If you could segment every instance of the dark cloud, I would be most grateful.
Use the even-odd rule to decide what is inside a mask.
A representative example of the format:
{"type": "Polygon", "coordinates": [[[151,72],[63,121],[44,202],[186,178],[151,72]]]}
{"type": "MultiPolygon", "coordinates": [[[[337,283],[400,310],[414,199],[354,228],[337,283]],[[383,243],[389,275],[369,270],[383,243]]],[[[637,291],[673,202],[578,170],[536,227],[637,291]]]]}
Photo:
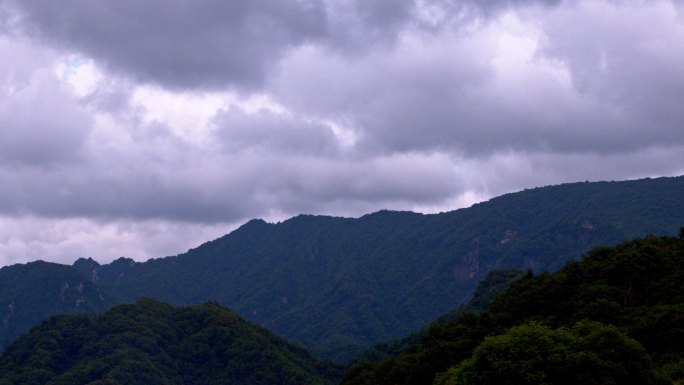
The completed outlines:
{"type": "Polygon", "coordinates": [[[463,19],[459,15],[464,8],[478,10],[488,13],[524,4],[557,3],[557,1],[536,1],[478,2],[466,0],[364,0],[342,1],[304,0],[283,1],[271,0],[191,1],[187,0],[119,1],[113,3],[108,1],[70,0],[59,3],[47,0],[7,0],[0,9],[0,24],[6,33],[22,32],[49,45],[76,51],[94,59],[111,72],[131,77],[137,81],[150,82],[172,89],[223,89],[230,86],[245,92],[261,88],[284,56],[294,49],[310,44],[323,46],[334,51],[356,54],[379,48],[377,44],[392,44],[408,26],[419,27],[424,24],[420,10],[427,7],[440,8],[447,23],[463,19]]]}
{"type": "Polygon", "coordinates": [[[20,168],[26,166],[49,167],[68,161],[74,161],[82,155],[83,146],[93,125],[92,116],[73,96],[69,91],[64,89],[52,70],[35,68],[34,60],[39,59],[52,59],[51,54],[44,52],[38,52],[24,45],[12,44],[3,39],[0,42],[0,53],[4,54],[3,65],[0,70],[0,163],[20,168]]]}
{"type": "Polygon", "coordinates": [[[548,36],[541,55],[549,56],[566,64],[572,76],[573,85],[579,93],[593,98],[593,105],[604,105],[606,111],[619,114],[622,120],[612,131],[623,136],[624,140],[615,140],[617,146],[624,147],[631,145],[641,146],[646,143],[679,144],[684,141],[684,131],[680,128],[684,118],[684,110],[680,107],[684,97],[684,72],[678,69],[684,68],[684,24],[677,22],[677,13],[668,2],[654,2],[650,7],[632,8],[609,3],[592,12],[590,7],[585,5],[554,16],[545,21],[545,30],[548,36]],[[569,28],[582,22],[583,28],[570,32],[569,28]]]}
{"type": "Polygon", "coordinates": [[[445,1],[452,4],[457,3],[466,4],[480,8],[488,11],[505,8],[511,9],[515,9],[521,6],[530,5],[543,5],[554,6],[559,4],[566,0],[436,0],[439,1],[445,1]]]}
{"type": "Polygon", "coordinates": [[[680,2],[552,1],[483,1],[412,0],[324,1],[135,2],[10,0],[0,3],[0,18],[6,35],[0,36],[0,206],[0,252],[25,259],[54,247],[60,257],[96,253],[97,247],[141,258],[185,249],[255,216],[275,220],[302,213],[357,215],[383,208],[443,211],[527,187],[582,180],[621,179],[684,173],[684,108],[684,21],[680,2]],[[89,65],[101,70],[102,80],[82,78],[89,65]]]}
{"type": "Polygon", "coordinates": [[[499,151],[515,151],[581,153],[625,153],[655,146],[681,145],[684,141],[684,110],[680,107],[684,97],[684,28],[666,2],[642,7],[630,7],[608,2],[602,5],[605,9],[584,5],[566,6],[549,17],[535,19],[541,11],[525,16],[534,20],[536,24],[526,25],[525,20],[509,16],[491,21],[471,32],[460,30],[442,32],[438,35],[416,32],[404,37],[392,51],[377,51],[360,61],[314,49],[301,51],[284,62],[281,76],[276,83],[279,97],[301,113],[340,118],[360,132],[359,146],[370,152],[449,151],[467,156],[486,157],[499,151]]]}
{"type": "Polygon", "coordinates": [[[233,156],[203,156],[186,152],[171,155],[181,157],[172,169],[169,164],[155,165],[150,158],[136,160],[129,154],[124,160],[126,164],[117,165],[115,158],[108,158],[109,165],[96,164],[84,167],[64,167],[58,170],[40,170],[18,173],[14,169],[0,168],[0,177],[7,184],[0,191],[0,213],[7,215],[35,215],[54,218],[82,217],[108,219],[133,219],[138,220],[157,219],[204,223],[234,222],[253,217],[267,216],[272,209],[291,214],[332,210],[336,202],[345,202],[347,212],[354,212],[353,206],[367,208],[393,202],[407,204],[414,201],[438,202],[449,197],[458,181],[450,166],[438,157],[418,155],[372,159],[365,161],[308,157],[292,157],[288,158],[263,152],[233,156]]]}
{"type": "Polygon", "coordinates": [[[41,99],[47,99],[44,94],[38,95],[29,93],[21,95],[15,95],[10,103],[0,103],[0,159],[3,163],[48,166],[76,159],[81,155],[82,147],[92,123],[90,116],[85,113],[76,106],[65,103],[40,103],[41,99]],[[35,105],[26,104],[24,98],[29,98],[33,102],[39,102],[35,105]]]}
{"type": "Polygon", "coordinates": [[[158,83],[171,88],[208,88],[219,89],[227,86],[248,87],[261,84],[286,49],[318,38],[325,34],[326,26],[325,11],[317,1],[242,0],[218,1],[159,0],[142,2],[133,0],[115,1],[70,0],[59,3],[47,0],[9,1],[21,17],[20,25],[29,35],[38,37],[47,43],[78,51],[97,60],[113,72],[129,75],[141,81],[158,83]]]}
{"type": "Polygon", "coordinates": [[[94,59],[111,72],[131,77],[137,81],[150,82],[172,89],[220,89],[234,87],[244,91],[262,87],[281,59],[291,50],[309,44],[317,44],[333,50],[356,54],[377,48],[376,44],[394,43],[406,26],[421,26],[420,9],[428,6],[440,8],[446,21],[460,20],[459,13],[464,7],[488,12],[525,3],[557,3],[553,1],[535,1],[483,2],[444,0],[364,0],[342,1],[304,0],[283,1],[271,0],[191,1],[187,0],[119,1],[113,3],[108,1],[70,0],[59,3],[47,0],[6,0],[0,10],[0,24],[6,33],[22,32],[49,45],[76,51],[94,59]]]}
{"type": "MultiPolygon", "coordinates": [[[[130,96],[114,98],[126,100],[125,104],[103,102],[97,92],[81,100],[62,87],[53,72],[38,69],[30,77],[29,85],[4,100],[0,98],[0,121],[8,122],[0,132],[2,139],[0,165],[0,216],[28,216],[57,219],[84,218],[100,221],[171,221],[202,224],[235,223],[252,217],[269,216],[274,212],[292,214],[310,212],[362,213],[378,206],[409,205],[414,201],[435,202],[448,198],[457,179],[445,158],[420,154],[360,159],[344,150],[332,127],[283,112],[278,113],[263,109],[248,113],[236,107],[219,111],[208,125],[213,127],[206,141],[195,143],[184,138],[163,122],[143,119],[144,107],[133,105],[130,96]],[[114,105],[107,113],[109,122],[92,123],[104,111],[90,109],[114,105]]],[[[105,84],[105,93],[125,94],[124,90],[113,91],[105,84]]]]}
{"type": "MultiPolygon", "coordinates": [[[[206,179],[211,173],[190,167],[169,172],[150,165],[134,165],[135,160],[128,157],[125,165],[95,165],[83,167],[63,167],[58,170],[39,171],[18,173],[10,169],[0,169],[0,176],[8,185],[0,191],[2,198],[0,212],[9,215],[35,215],[54,218],[69,218],[80,217],[110,219],[160,219],[205,222],[216,222],[228,218],[243,218],[255,209],[245,202],[239,205],[234,204],[241,196],[236,186],[225,185],[220,181],[211,181],[206,179]]],[[[110,158],[109,162],[117,161],[110,158]]],[[[243,182],[236,179],[235,183],[243,182]]]]}
{"type": "Polygon", "coordinates": [[[216,127],[215,135],[227,152],[232,153],[260,151],[271,153],[280,153],[284,155],[301,154],[328,156],[335,155],[339,150],[340,145],[331,127],[322,123],[309,122],[286,113],[277,113],[263,109],[249,114],[240,108],[232,108],[216,114],[213,123],[216,127]]]}
{"type": "Polygon", "coordinates": [[[399,33],[408,25],[413,23],[417,6],[415,0],[351,0],[349,1],[327,1],[328,19],[328,34],[322,45],[331,50],[353,56],[367,51],[381,48],[394,43],[399,33]]]}
{"type": "Polygon", "coordinates": [[[378,29],[395,29],[407,19],[411,18],[415,5],[414,0],[370,0],[368,1],[359,0],[352,2],[360,19],[367,25],[372,26],[378,29]]]}

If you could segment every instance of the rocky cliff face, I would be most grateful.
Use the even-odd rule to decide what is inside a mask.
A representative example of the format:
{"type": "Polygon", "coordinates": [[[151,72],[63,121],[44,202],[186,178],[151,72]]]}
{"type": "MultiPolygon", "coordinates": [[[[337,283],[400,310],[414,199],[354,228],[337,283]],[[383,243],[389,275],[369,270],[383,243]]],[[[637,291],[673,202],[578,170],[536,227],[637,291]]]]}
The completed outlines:
{"type": "Polygon", "coordinates": [[[98,287],[71,267],[40,261],[22,265],[16,265],[0,269],[0,330],[0,350],[18,336],[39,323],[50,315],[61,313],[96,312],[108,309],[115,302],[98,287]]]}

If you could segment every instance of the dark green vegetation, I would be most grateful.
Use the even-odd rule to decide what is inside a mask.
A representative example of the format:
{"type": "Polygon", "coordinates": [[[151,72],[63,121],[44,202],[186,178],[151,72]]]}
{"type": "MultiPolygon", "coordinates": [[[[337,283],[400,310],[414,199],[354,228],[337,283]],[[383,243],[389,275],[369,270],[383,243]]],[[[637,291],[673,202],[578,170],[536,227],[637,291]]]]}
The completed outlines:
{"type": "Polygon", "coordinates": [[[570,262],[556,273],[528,274],[512,282],[507,290],[495,298],[484,312],[463,311],[451,322],[433,323],[417,342],[395,357],[379,362],[364,362],[348,371],[342,385],[393,385],[528,384],[684,384],[684,234],[678,238],[652,237],[626,242],[612,248],[597,248],[578,262],[570,262]]]}
{"type": "Polygon", "coordinates": [[[66,315],[52,317],[10,345],[0,360],[0,385],[89,384],[95,385],[136,384],[146,385],[203,384],[269,385],[273,384],[292,385],[308,384],[315,385],[333,384],[340,373],[336,367],[316,360],[301,348],[292,345],[262,328],[247,322],[228,310],[212,303],[183,308],[177,308],[149,299],[143,299],[132,305],[120,305],[101,315],[66,315]]]}
{"type": "MultiPolygon", "coordinates": [[[[469,302],[446,314],[438,318],[434,323],[441,324],[458,321],[459,317],[463,312],[478,313],[485,311],[496,297],[507,289],[510,283],[525,275],[524,271],[513,269],[507,269],[505,270],[492,270],[487,275],[478,285],[473,296],[469,302]]],[[[366,361],[379,361],[397,356],[406,351],[414,345],[419,342],[428,330],[427,328],[423,328],[400,340],[380,343],[376,344],[354,357],[349,364],[353,365],[362,363],[366,361]]]]}
{"type": "Polygon", "coordinates": [[[453,367],[436,378],[434,385],[480,385],[495,384],[499,385],[536,384],[571,385],[597,384],[645,385],[658,383],[651,361],[644,349],[638,342],[626,336],[614,326],[607,326],[599,323],[581,322],[570,328],[562,328],[554,330],[539,324],[526,324],[512,328],[502,335],[488,338],[475,349],[471,358],[464,361],[457,367],[453,367]]]}
{"type": "Polygon", "coordinates": [[[525,276],[526,271],[515,269],[505,269],[501,270],[491,270],[478,285],[472,297],[469,302],[450,312],[438,318],[435,322],[440,323],[446,323],[456,321],[463,312],[478,313],[486,311],[495,299],[506,291],[511,283],[525,276]]]}
{"type": "Polygon", "coordinates": [[[299,216],[276,225],[254,220],[230,234],[179,256],[138,263],[123,260],[85,271],[87,275],[98,274],[98,284],[124,301],[133,301],[141,295],[157,298],[176,304],[192,304],[212,299],[289,339],[303,344],[328,357],[344,358],[375,342],[406,335],[465,301],[489,270],[513,267],[538,271],[559,269],[565,262],[599,245],[608,245],[646,234],[674,234],[684,217],[684,177],[608,183],[578,183],[529,190],[496,198],[470,208],[436,215],[383,211],[355,219],[312,216],[299,216]]]}
{"type": "MultiPolygon", "coordinates": [[[[123,258],[103,266],[83,258],[73,265],[75,269],[118,302],[132,302],[144,295],[178,305],[188,305],[213,300],[291,340],[303,344],[322,356],[346,359],[375,342],[405,336],[439,316],[459,306],[470,297],[477,283],[492,269],[516,268],[535,271],[556,270],[565,263],[599,245],[610,245],[639,236],[675,234],[684,217],[684,177],[621,182],[578,183],[527,190],[499,197],[469,208],[435,215],[382,211],[356,219],[315,216],[299,216],[277,224],[254,220],[231,233],[181,255],[138,263],[123,258]]],[[[13,318],[6,327],[14,333],[24,331],[30,322],[13,318]]],[[[0,312],[11,302],[23,306],[15,297],[3,295],[0,299],[0,312]]],[[[41,282],[32,282],[34,290],[44,290],[41,282]]]]}
{"type": "Polygon", "coordinates": [[[46,262],[39,261],[27,264],[4,267],[0,271],[0,348],[4,347],[32,326],[37,325],[50,314],[81,312],[95,312],[105,310],[112,306],[113,302],[99,287],[70,267],[46,262]]]}

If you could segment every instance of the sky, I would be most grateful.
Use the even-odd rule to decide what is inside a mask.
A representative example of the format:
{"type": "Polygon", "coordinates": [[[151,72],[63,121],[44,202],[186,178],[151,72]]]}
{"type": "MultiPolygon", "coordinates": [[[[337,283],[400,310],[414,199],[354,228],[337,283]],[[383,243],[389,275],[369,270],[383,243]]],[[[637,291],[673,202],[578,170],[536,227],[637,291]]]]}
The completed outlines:
{"type": "Polygon", "coordinates": [[[546,0],[191,0],[0,0],[0,266],[40,259],[68,264],[83,256],[106,262],[122,256],[142,260],[178,254],[230,231],[253,217],[277,222],[299,214],[357,216],[382,209],[409,210],[427,213],[455,210],[511,191],[566,182],[631,179],[684,174],[684,1],[546,0]]]}

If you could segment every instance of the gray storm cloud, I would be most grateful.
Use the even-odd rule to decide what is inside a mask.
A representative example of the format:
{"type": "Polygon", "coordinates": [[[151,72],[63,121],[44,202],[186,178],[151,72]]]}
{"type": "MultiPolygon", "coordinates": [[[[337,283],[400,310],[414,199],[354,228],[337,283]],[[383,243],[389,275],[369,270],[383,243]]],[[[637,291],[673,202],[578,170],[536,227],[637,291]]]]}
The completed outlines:
{"type": "MultiPolygon", "coordinates": [[[[651,146],[681,145],[684,141],[684,110],[680,108],[684,89],[684,52],[682,24],[675,21],[672,9],[665,6],[636,10],[609,3],[598,13],[591,5],[562,7],[563,11],[544,16],[534,21],[537,29],[531,37],[523,35],[536,49],[529,56],[518,59],[497,41],[490,40],[486,30],[445,32],[438,35],[408,34],[394,50],[374,52],[364,60],[350,60],[342,55],[332,55],[324,49],[302,50],[288,59],[277,87],[283,100],[308,114],[341,116],[364,131],[364,145],[382,151],[410,151],[451,150],[471,156],[487,156],[499,150],[582,152],[627,152],[651,146]]],[[[493,29],[506,27],[493,25],[493,29]]]]}
{"type": "Polygon", "coordinates": [[[68,261],[84,255],[109,259],[126,254],[141,259],[182,251],[257,216],[276,221],[300,213],[358,215],[383,208],[440,211],[465,206],[488,197],[528,187],[581,180],[619,179],[684,174],[684,24],[681,2],[549,1],[457,1],[453,0],[291,1],[82,1],[6,0],[0,4],[0,187],[0,264],[42,258],[68,261]]]}
{"type": "Polygon", "coordinates": [[[35,81],[31,86],[15,92],[8,100],[0,104],[0,124],[3,128],[0,132],[0,159],[5,163],[17,166],[33,165],[46,166],[69,161],[76,161],[81,154],[86,137],[92,124],[92,117],[80,106],[65,99],[55,80],[42,73],[37,73],[35,81]]]}
{"type": "Polygon", "coordinates": [[[123,73],[141,81],[154,82],[169,87],[183,88],[188,87],[219,88],[228,86],[247,87],[261,84],[281,55],[291,46],[296,46],[325,34],[325,14],[320,3],[313,1],[242,0],[222,1],[203,0],[199,1],[104,1],[72,0],[61,2],[38,0],[7,1],[8,6],[18,15],[18,24],[22,31],[51,45],[66,49],[80,51],[98,60],[112,72],[123,73]]]}
{"type": "Polygon", "coordinates": [[[340,144],[331,127],[324,124],[311,122],[285,114],[279,114],[266,110],[262,110],[249,114],[238,108],[233,108],[227,111],[219,112],[214,119],[214,123],[217,127],[215,134],[218,141],[228,153],[237,153],[245,151],[261,151],[288,154],[317,154],[326,157],[335,155],[339,150],[340,144]]]}
{"type": "Polygon", "coordinates": [[[97,60],[112,72],[123,73],[140,81],[157,83],[166,87],[220,89],[229,86],[241,89],[260,87],[288,50],[307,44],[318,44],[344,50],[364,50],[377,41],[391,42],[406,25],[421,25],[416,17],[420,8],[429,7],[441,9],[447,20],[466,9],[488,13],[522,4],[555,4],[559,1],[532,0],[503,2],[497,1],[419,0],[362,0],[346,1],[298,0],[288,1],[266,0],[197,1],[175,0],[134,1],[72,0],[57,2],[46,0],[5,0],[0,15],[5,30],[10,20],[15,28],[28,35],[60,48],[79,51],[97,60]]]}

